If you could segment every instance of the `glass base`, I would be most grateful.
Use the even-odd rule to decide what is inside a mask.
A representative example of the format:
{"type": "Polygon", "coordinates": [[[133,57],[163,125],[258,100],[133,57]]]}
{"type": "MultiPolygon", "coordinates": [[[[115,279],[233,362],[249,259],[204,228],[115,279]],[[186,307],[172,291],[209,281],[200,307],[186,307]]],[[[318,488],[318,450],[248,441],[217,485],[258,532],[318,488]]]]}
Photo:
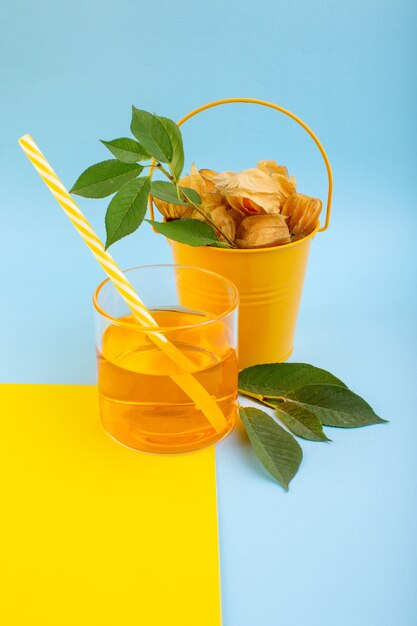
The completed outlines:
{"type": "Polygon", "coordinates": [[[188,431],[164,434],[144,431],[130,421],[123,422],[119,420],[113,421],[108,417],[101,416],[101,422],[104,429],[115,441],[131,449],[143,452],[158,454],[177,454],[190,452],[202,449],[217,443],[222,440],[231,433],[236,424],[237,418],[237,407],[235,404],[226,419],[226,428],[220,433],[216,432],[210,425],[192,431],[188,431]]]}

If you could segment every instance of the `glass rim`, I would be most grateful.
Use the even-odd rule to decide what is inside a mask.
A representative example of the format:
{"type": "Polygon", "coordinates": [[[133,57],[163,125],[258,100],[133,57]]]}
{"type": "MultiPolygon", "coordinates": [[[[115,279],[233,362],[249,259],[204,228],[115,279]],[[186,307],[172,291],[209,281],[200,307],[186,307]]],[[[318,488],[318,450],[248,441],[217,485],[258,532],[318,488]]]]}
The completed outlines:
{"type": "MultiPolygon", "coordinates": [[[[163,264],[147,264],[132,267],[122,270],[123,275],[135,270],[148,269],[161,269],[165,268],[170,269],[190,269],[214,276],[222,281],[230,287],[233,293],[232,302],[221,314],[215,316],[211,319],[191,324],[164,327],[160,326],[156,327],[152,326],[139,325],[135,322],[125,321],[111,315],[104,310],[98,301],[101,292],[105,285],[112,281],[109,277],[103,280],[94,290],[92,300],[95,311],[102,316],[110,321],[115,325],[126,328],[128,327],[134,329],[138,332],[145,332],[149,333],[166,332],[178,330],[194,329],[205,325],[212,324],[226,317],[235,311],[239,304],[239,293],[234,283],[229,279],[220,274],[207,269],[189,265],[163,264]]],[[[123,299],[121,294],[119,298],[123,299]]]]}

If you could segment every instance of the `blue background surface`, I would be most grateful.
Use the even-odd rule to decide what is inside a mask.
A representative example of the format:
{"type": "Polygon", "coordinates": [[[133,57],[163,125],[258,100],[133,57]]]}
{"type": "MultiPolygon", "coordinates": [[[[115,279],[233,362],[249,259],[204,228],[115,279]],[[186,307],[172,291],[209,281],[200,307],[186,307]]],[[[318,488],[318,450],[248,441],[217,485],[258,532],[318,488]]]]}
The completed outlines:
{"type": "MultiPolygon", "coordinates": [[[[416,353],[416,98],[416,5],[413,1],[353,0],[349,3],[320,1],[205,2],[93,1],[82,2],[2,0],[1,7],[2,142],[0,171],[2,195],[0,260],[2,304],[0,380],[4,382],[90,384],[95,382],[91,293],[103,275],[16,144],[18,137],[29,131],[68,186],[89,164],[109,157],[97,138],[110,139],[128,133],[131,104],[175,119],[204,102],[227,96],[250,96],[275,101],[300,115],[319,135],[331,158],[335,179],[334,213],[329,231],[318,236],[313,244],[293,358],[328,368],[366,398],[390,425],[347,432],[329,429],[333,444],[303,443],[304,461],[288,495],[269,479],[238,432],[217,447],[223,617],[225,626],[304,626],[410,626],[417,623],[417,603],[414,586],[417,572],[415,359],[416,353]]],[[[326,181],[323,164],[311,141],[294,123],[268,110],[240,105],[208,111],[184,127],[186,152],[201,166],[234,169],[253,166],[259,158],[273,158],[288,165],[304,192],[325,197],[326,181]]],[[[144,226],[139,233],[114,246],[113,253],[122,266],[171,261],[167,243],[144,226]]],[[[81,200],[80,205],[101,234],[106,201],[81,200]]]]}

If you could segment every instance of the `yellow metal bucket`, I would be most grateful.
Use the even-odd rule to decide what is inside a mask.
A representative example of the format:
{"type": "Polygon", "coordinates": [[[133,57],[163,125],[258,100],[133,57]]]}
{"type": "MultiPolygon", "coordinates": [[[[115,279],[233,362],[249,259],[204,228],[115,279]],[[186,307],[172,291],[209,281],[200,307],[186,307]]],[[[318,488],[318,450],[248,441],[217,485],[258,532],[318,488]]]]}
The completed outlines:
{"type": "MultiPolygon", "coordinates": [[[[256,99],[242,98],[233,98],[206,104],[187,115],[179,122],[179,126],[201,111],[222,104],[241,102],[263,105],[277,110],[293,119],[305,129],[315,142],[325,162],[328,178],[328,186],[327,208],[325,222],[321,229],[319,224],[310,235],[296,242],[271,248],[249,249],[227,249],[208,247],[193,247],[170,240],[175,264],[197,266],[224,275],[236,285],[240,295],[238,345],[239,363],[240,369],[254,364],[285,361],[292,352],[298,313],[310,247],[315,234],[328,228],[330,215],[332,194],[332,173],[328,158],[318,138],[305,123],[292,113],[275,104],[256,99]]],[[[198,309],[198,298],[210,297],[210,286],[196,285],[187,287],[194,293],[193,305],[198,309]]],[[[184,300],[191,305],[189,291],[187,296],[184,292],[184,300]]]]}

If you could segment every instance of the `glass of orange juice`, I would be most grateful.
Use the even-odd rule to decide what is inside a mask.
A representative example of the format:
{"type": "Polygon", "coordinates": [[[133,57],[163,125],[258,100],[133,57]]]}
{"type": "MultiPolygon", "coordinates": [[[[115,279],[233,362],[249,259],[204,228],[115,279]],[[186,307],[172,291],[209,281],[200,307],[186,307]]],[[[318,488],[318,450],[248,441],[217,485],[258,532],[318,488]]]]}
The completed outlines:
{"type": "Polygon", "coordinates": [[[103,427],[114,439],[134,449],[157,453],[177,453],[199,449],[219,441],[233,429],[236,421],[238,365],[236,350],[238,291],[231,281],[215,273],[195,267],[168,265],[148,265],[127,270],[125,274],[160,327],[157,331],[151,326],[145,327],[138,322],[111,282],[107,279],[99,285],[94,294],[93,300],[96,316],[96,342],[100,414],[103,427]],[[186,356],[191,364],[190,372],[217,403],[225,418],[225,427],[220,433],[216,431],[201,411],[171,377],[184,371],[151,339],[155,332],[162,335],[186,356]]]}

